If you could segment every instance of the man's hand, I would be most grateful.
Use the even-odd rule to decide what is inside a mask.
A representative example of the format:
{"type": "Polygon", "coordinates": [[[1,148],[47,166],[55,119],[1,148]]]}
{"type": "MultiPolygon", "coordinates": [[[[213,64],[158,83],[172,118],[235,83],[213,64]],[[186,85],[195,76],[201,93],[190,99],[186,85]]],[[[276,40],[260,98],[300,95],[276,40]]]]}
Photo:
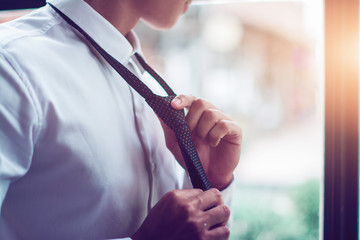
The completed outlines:
{"type": "MultiPolygon", "coordinates": [[[[203,99],[197,98],[190,95],[180,95],[173,100],[171,104],[174,109],[180,110],[185,108],[189,111],[186,116],[187,123],[192,133],[193,140],[206,174],[212,186],[222,190],[231,182],[234,170],[238,163],[240,156],[242,137],[242,131],[235,121],[234,121],[217,107],[203,99]]],[[[186,169],[182,155],[173,131],[162,122],[163,129],[165,134],[167,147],[174,155],[180,164],[186,169]]]]}
{"type": "Polygon", "coordinates": [[[168,193],[154,206],[138,231],[131,238],[135,240],[150,240],[154,239],[159,240],[211,240],[209,239],[219,240],[228,239],[230,233],[226,225],[230,215],[230,210],[224,204],[220,192],[216,189],[211,189],[204,192],[199,189],[188,189],[184,190],[175,190],[168,193]]]}

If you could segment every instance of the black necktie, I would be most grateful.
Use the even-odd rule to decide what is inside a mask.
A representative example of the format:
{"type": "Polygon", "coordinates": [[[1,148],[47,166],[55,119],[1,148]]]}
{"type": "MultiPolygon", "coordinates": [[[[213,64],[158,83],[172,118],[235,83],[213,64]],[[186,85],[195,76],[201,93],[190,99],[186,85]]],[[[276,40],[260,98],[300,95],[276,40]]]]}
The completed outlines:
{"type": "Polygon", "coordinates": [[[142,66],[150,75],[154,77],[157,81],[164,89],[167,92],[168,96],[164,97],[156,95],[140,80],[135,75],[97,44],[90,36],[68,17],[58,9],[51,4],[49,4],[62,18],[83,35],[111,66],[124,78],[127,83],[141,95],[155,112],[164,122],[168,126],[174,131],[176,137],[190,177],[193,187],[203,189],[201,190],[206,190],[210,189],[210,184],[207,178],[192,140],[190,131],[186,123],[184,110],[176,110],[171,107],[170,102],[177,96],[173,91],[159,75],[149,66],[139,54],[135,53],[135,57],[142,66]]]}

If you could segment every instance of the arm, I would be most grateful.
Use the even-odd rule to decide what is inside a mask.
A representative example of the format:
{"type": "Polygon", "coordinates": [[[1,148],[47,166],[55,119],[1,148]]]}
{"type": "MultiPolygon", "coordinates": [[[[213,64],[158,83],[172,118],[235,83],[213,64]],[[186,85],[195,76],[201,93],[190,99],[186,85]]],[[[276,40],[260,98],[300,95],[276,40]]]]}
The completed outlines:
{"type": "MultiPolygon", "coordinates": [[[[172,191],[165,195],[155,206],[150,212],[140,228],[132,237],[134,240],[153,239],[228,239],[229,235],[229,230],[226,225],[230,215],[230,209],[225,205],[221,193],[229,205],[231,201],[231,191],[233,187],[233,172],[239,160],[240,154],[242,134],[241,129],[233,120],[213,105],[202,99],[197,99],[192,96],[187,96],[181,95],[172,102],[172,106],[177,109],[188,108],[187,122],[193,135],[193,139],[206,173],[212,186],[217,187],[204,192],[198,189],[189,189],[172,191]],[[222,194],[219,190],[223,190],[222,194]]],[[[167,146],[172,152],[180,164],[185,168],[184,162],[174,134],[165,124],[162,123],[166,139],[167,146]]]]}
{"type": "Polygon", "coordinates": [[[24,81],[22,74],[17,71],[17,65],[1,48],[0,50],[0,138],[0,207],[1,207],[6,195],[9,186],[12,182],[26,174],[30,166],[33,152],[34,143],[38,133],[38,124],[40,120],[38,116],[37,105],[34,101],[32,91],[28,83],[24,81]]]}

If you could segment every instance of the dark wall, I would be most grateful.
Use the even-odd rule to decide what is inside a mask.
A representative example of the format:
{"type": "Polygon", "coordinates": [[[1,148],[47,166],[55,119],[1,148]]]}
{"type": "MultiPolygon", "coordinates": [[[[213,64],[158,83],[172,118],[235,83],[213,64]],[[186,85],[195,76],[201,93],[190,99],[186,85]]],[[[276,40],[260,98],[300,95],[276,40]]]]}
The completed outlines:
{"type": "Polygon", "coordinates": [[[0,10],[7,10],[20,9],[37,8],[45,5],[45,0],[0,0],[0,10]]]}

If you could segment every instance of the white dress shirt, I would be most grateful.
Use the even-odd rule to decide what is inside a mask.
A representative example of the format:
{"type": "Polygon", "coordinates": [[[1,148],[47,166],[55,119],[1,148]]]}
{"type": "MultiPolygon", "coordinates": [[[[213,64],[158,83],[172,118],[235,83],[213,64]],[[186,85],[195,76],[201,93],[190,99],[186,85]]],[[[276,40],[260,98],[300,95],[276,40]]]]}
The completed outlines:
{"type": "MultiPolygon", "coordinates": [[[[0,234],[0,240],[31,239],[105,239],[131,236],[139,227],[151,208],[166,192],[189,185],[188,179],[170,152],[166,148],[163,133],[159,122],[152,110],[144,101],[99,55],[83,38],[78,32],[71,27],[48,5],[17,20],[0,25],[0,234]]],[[[52,0],[51,2],[81,27],[111,55],[141,77],[143,72],[131,55],[138,44],[135,40],[132,44],[101,16],[82,0],[52,0]]],[[[222,193],[226,203],[230,204],[232,185],[222,193]]],[[[130,38],[137,39],[132,31],[130,38]]]]}

